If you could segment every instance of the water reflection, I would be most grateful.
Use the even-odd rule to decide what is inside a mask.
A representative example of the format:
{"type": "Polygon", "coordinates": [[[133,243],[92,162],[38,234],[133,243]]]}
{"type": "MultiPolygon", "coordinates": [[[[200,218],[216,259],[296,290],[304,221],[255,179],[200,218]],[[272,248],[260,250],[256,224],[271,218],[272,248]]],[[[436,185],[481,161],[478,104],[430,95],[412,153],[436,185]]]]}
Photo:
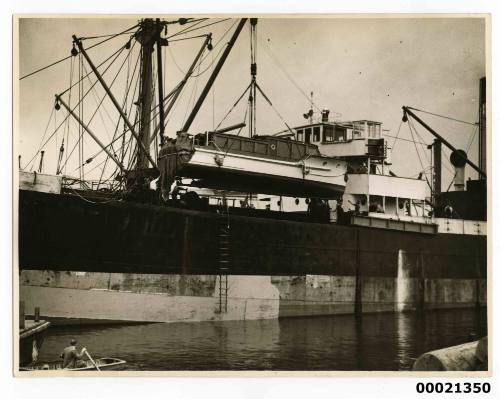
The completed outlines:
{"type": "Polygon", "coordinates": [[[81,346],[86,346],[94,357],[114,356],[127,360],[129,369],[136,370],[403,370],[410,369],[414,359],[425,351],[466,342],[472,333],[479,337],[486,334],[486,312],[470,310],[444,310],[426,313],[370,314],[357,318],[353,315],[248,321],[159,324],[138,325],[117,327],[53,328],[48,335],[40,354],[40,362],[55,360],[62,349],[72,337],[77,337],[81,346]]]}

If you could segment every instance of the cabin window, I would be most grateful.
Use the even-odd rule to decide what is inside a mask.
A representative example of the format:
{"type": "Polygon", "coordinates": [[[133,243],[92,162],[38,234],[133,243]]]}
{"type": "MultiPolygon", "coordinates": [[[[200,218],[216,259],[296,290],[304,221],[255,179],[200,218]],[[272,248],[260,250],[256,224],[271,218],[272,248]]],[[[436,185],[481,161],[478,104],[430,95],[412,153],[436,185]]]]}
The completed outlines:
{"type": "Polygon", "coordinates": [[[305,131],[305,143],[310,143],[311,141],[311,134],[312,129],[310,128],[306,128],[305,131]]]}
{"type": "Polygon", "coordinates": [[[313,128],[313,142],[319,142],[320,140],[321,134],[321,130],[319,126],[317,126],[313,128]]]}
{"type": "Polygon", "coordinates": [[[346,129],[336,127],[335,131],[334,140],[337,141],[345,141],[346,139],[346,129]]]}
{"type": "Polygon", "coordinates": [[[301,129],[299,130],[297,130],[297,141],[303,142],[304,139],[303,134],[303,130],[301,129]]]}
{"type": "Polygon", "coordinates": [[[374,138],[378,138],[380,137],[381,129],[381,125],[379,124],[368,124],[368,137],[374,138]]]}
{"type": "Polygon", "coordinates": [[[324,126],[323,131],[323,141],[326,142],[333,142],[334,140],[334,131],[333,126],[324,126]]]}
{"type": "Polygon", "coordinates": [[[364,135],[364,123],[362,122],[354,122],[353,129],[353,138],[362,138],[364,135]]]}

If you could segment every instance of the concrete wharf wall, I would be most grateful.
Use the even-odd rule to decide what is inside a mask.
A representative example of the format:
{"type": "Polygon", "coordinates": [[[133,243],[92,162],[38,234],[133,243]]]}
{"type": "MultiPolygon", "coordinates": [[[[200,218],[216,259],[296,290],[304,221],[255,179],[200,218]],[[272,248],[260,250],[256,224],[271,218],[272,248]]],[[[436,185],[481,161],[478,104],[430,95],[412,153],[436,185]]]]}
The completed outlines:
{"type": "MultiPolygon", "coordinates": [[[[271,319],[281,317],[345,314],[353,314],[356,308],[356,282],[354,277],[314,275],[298,276],[228,276],[228,312],[219,313],[218,276],[198,275],[187,276],[150,274],[144,275],[113,273],[36,271],[26,270],[20,274],[20,299],[25,301],[29,310],[35,302],[44,310],[44,317],[60,319],[77,319],[94,322],[127,321],[169,322],[188,321],[271,319]]],[[[425,281],[425,294],[422,302],[417,279],[409,278],[407,282],[408,292],[404,299],[403,310],[418,309],[420,305],[427,309],[484,306],[486,302],[486,280],[460,279],[438,279],[425,281]]],[[[398,281],[391,278],[369,278],[363,281],[360,311],[365,312],[396,311],[401,309],[396,292],[398,281]]]]}

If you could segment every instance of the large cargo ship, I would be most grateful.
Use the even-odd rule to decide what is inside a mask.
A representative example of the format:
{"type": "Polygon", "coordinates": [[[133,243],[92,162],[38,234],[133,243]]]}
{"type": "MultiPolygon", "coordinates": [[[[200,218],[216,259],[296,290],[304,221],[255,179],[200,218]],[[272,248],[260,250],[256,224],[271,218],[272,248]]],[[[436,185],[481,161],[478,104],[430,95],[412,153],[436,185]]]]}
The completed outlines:
{"type": "MultiPolygon", "coordinates": [[[[204,53],[213,47],[209,33],[183,80],[166,97],[163,93],[161,48],[168,44],[167,21],[146,19],[139,22],[123,49],[140,46],[136,123],[128,115],[128,87],[120,103],[85,48],[82,39],[74,36],[72,56],[89,65],[88,75],[102,87],[124,125],[124,133],[105,145],[71,103],[70,90],[57,95],[55,108],[76,122],[82,134],[91,136],[114,169],[111,179],[93,182],[65,175],[59,165],[65,154],[62,146],[56,175],[42,173],[43,150],[38,171],[19,170],[19,268],[20,298],[29,310],[40,305],[47,319],[67,323],[113,323],[264,319],[281,317],[485,306],[487,297],[486,148],[486,82],[480,80],[480,162],[477,166],[420,118],[416,109],[403,106],[403,121],[419,123],[436,138],[431,149],[433,156],[430,196],[427,178],[404,178],[391,172],[390,150],[380,122],[369,120],[344,121],[330,120],[328,109],[315,112],[312,101],[306,124],[270,135],[255,134],[256,95],[271,103],[256,81],[257,64],[252,51],[251,83],[242,95],[249,94],[248,137],[239,135],[246,123],[201,133],[190,133],[190,126],[245,24],[250,26],[251,40],[255,40],[256,19],[240,19],[216,63],[206,85],[175,139],[165,136],[165,119],[204,53]],[[455,191],[441,192],[441,146],[451,149],[455,191]],[[480,179],[463,181],[466,164],[478,172],[480,179]],[[121,152],[111,145],[120,140],[124,142],[121,152]],[[158,65],[155,69],[153,55],[155,47],[158,65]],[[160,106],[153,106],[156,93],[160,106]],[[159,152],[150,149],[159,144],[159,152]]],[[[176,23],[190,23],[183,18],[176,23]]]]}

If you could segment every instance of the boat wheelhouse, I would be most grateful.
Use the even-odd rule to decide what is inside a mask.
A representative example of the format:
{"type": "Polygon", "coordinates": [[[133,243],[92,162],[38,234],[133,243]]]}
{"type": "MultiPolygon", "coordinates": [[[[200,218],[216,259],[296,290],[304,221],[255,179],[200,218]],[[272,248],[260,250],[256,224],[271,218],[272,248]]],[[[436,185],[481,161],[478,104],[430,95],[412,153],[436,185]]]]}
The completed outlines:
{"type": "Polygon", "coordinates": [[[329,110],[322,110],[321,121],[300,126],[295,128],[295,138],[298,142],[317,145],[320,152],[326,156],[335,156],[345,160],[348,164],[348,170],[346,187],[343,197],[343,207],[345,211],[352,210],[359,214],[375,216],[390,215],[397,217],[422,217],[427,216],[430,209],[425,200],[429,200],[427,182],[421,178],[398,177],[390,169],[390,149],[384,136],[381,122],[369,120],[359,120],[347,122],[329,121],[328,116],[329,110]]]}

